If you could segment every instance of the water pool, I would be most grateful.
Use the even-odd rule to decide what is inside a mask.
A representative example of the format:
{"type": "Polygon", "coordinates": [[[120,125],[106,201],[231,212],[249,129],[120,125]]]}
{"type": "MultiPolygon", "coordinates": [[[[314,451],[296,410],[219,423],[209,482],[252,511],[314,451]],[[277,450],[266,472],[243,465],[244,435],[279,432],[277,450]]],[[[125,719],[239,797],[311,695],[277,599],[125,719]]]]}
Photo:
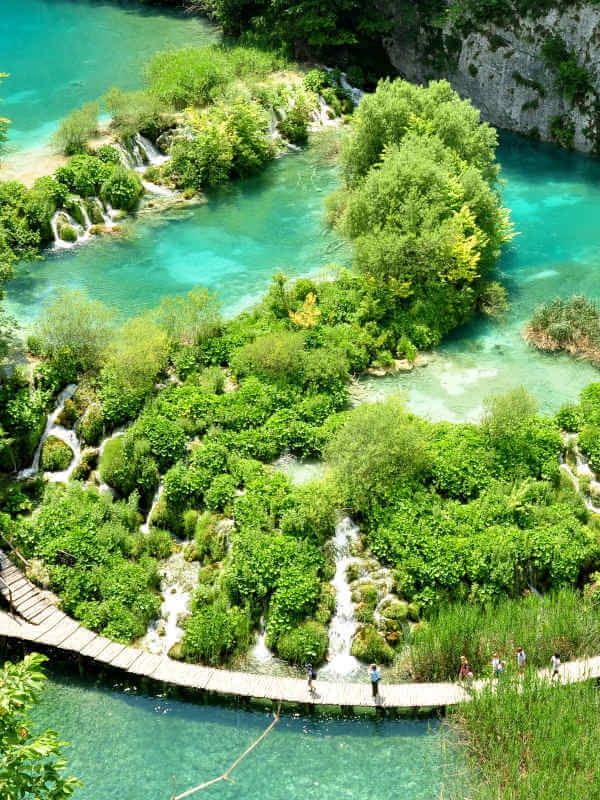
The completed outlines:
{"type": "Polygon", "coordinates": [[[109,237],[65,251],[50,252],[45,260],[20,267],[19,277],[9,285],[7,307],[19,320],[28,321],[36,317],[40,307],[57,286],[84,287],[94,296],[130,315],[145,308],[155,306],[163,295],[186,292],[197,284],[217,291],[226,311],[232,313],[256,299],[266,288],[273,274],[281,270],[292,277],[318,271],[329,262],[348,263],[348,252],[323,223],[323,196],[337,186],[336,169],[317,152],[309,149],[276,159],[262,174],[248,180],[233,182],[216,192],[211,193],[204,204],[151,215],[146,221],[131,225],[129,235],[121,239],[109,237]]]}
{"type": "Polygon", "coordinates": [[[600,298],[600,240],[598,225],[600,214],[600,161],[532,142],[520,137],[502,134],[498,156],[505,181],[503,192],[505,204],[510,208],[518,235],[504,254],[499,265],[499,277],[509,290],[510,311],[501,322],[477,321],[459,330],[439,348],[428,366],[408,374],[366,381],[370,394],[379,398],[402,391],[414,412],[436,419],[475,419],[481,414],[483,398],[493,393],[501,393],[524,384],[538,401],[543,411],[554,411],[564,402],[576,400],[578,392],[588,383],[600,379],[600,372],[589,364],[561,355],[541,354],[526,345],[520,332],[536,305],[557,296],[567,297],[577,292],[593,298],[600,298]]]}
{"type": "MultiPolygon", "coordinates": [[[[236,710],[217,705],[203,705],[144,695],[136,691],[80,680],[58,673],[53,676],[33,717],[40,725],[57,727],[61,736],[72,743],[68,753],[71,774],[77,775],[86,785],[75,794],[81,800],[168,800],[172,793],[174,774],[179,792],[221,774],[266,728],[271,718],[267,713],[236,710]]],[[[279,724],[234,773],[235,784],[220,783],[198,796],[228,799],[269,800],[319,799],[386,800],[396,796],[406,800],[432,800],[439,797],[450,760],[437,720],[333,719],[283,715],[279,724]]]]}
{"type": "Polygon", "coordinates": [[[115,84],[129,91],[142,87],[142,66],[154,52],[176,46],[205,44],[217,40],[218,32],[202,17],[192,17],[157,6],[147,6],[132,0],[3,0],[0,21],[0,71],[11,74],[2,84],[2,115],[11,119],[8,145],[9,151],[38,148],[46,143],[61,119],[77,106],[96,99],[115,84]]]}

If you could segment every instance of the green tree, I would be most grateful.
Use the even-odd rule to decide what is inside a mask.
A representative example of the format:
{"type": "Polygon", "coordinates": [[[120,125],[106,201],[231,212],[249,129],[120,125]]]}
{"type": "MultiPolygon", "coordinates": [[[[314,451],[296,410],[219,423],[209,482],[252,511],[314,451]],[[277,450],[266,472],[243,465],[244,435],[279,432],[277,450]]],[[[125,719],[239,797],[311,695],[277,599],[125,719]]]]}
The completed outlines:
{"type": "Polygon", "coordinates": [[[58,129],[53,137],[53,143],[57,149],[65,155],[71,155],[79,153],[84,153],[87,149],[89,141],[98,131],[98,116],[100,107],[98,102],[85,103],[81,108],[73,110],[66,118],[61,121],[58,129]]]}
{"type": "Polygon", "coordinates": [[[155,314],[155,320],[159,327],[164,330],[172,341],[178,344],[193,346],[199,344],[217,333],[221,324],[220,305],[216,293],[212,294],[205,288],[195,287],[185,295],[171,296],[164,296],[155,314]]]}
{"type": "Polygon", "coordinates": [[[24,800],[31,798],[38,800],[62,800],[71,796],[80,784],[75,778],[64,775],[68,763],[62,754],[67,743],[60,741],[58,733],[52,730],[36,734],[28,717],[28,710],[37,703],[46,677],[40,668],[46,657],[34,653],[26,656],[22,662],[15,664],[7,662],[0,671],[0,795],[7,800],[24,800]]]}
{"type": "Polygon", "coordinates": [[[102,356],[112,336],[115,312],[100,301],[91,299],[86,290],[62,288],[57,290],[43,308],[35,326],[35,333],[39,338],[44,354],[51,358],[59,358],[66,353],[77,361],[83,371],[98,367],[102,356]]]}

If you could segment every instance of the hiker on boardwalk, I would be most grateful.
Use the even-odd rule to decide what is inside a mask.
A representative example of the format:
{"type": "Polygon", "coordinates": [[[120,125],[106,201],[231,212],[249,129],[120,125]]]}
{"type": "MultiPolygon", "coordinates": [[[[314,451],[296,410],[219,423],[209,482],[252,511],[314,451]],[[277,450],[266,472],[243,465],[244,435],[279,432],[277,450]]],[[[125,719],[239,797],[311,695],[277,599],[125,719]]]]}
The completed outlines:
{"type": "Polygon", "coordinates": [[[560,674],[559,669],[561,665],[560,653],[556,653],[551,657],[552,669],[552,673],[551,678],[553,681],[556,676],[560,681],[560,674]]]}
{"type": "Polygon", "coordinates": [[[504,668],[504,663],[499,657],[498,653],[494,652],[492,659],[492,669],[493,677],[499,678],[503,674],[504,668]]]}
{"type": "Polygon", "coordinates": [[[518,647],[516,652],[518,669],[519,669],[521,673],[525,673],[526,659],[526,655],[522,647],[518,647]]]}
{"type": "Polygon", "coordinates": [[[314,693],[313,681],[316,676],[311,663],[307,663],[305,669],[306,671],[308,688],[310,693],[314,693]]]}
{"type": "Polygon", "coordinates": [[[377,698],[379,693],[378,688],[380,677],[380,672],[378,667],[376,663],[372,663],[369,668],[369,674],[371,683],[372,691],[372,697],[377,698]]]}
{"type": "Polygon", "coordinates": [[[464,683],[468,678],[468,676],[471,671],[470,664],[465,656],[460,656],[460,666],[458,678],[458,682],[464,683]]]}

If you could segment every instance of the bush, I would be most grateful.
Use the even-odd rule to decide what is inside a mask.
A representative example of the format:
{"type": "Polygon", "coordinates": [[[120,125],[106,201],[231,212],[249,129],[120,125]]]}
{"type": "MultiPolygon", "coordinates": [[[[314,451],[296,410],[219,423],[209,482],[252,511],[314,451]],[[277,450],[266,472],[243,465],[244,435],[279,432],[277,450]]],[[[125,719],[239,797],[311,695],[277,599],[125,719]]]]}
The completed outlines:
{"type": "Polygon", "coordinates": [[[135,207],[144,190],[139,175],[121,164],[115,164],[110,174],[103,182],[100,189],[100,195],[103,201],[108,203],[115,208],[129,211],[135,207]]]}
{"type": "Polygon", "coordinates": [[[168,531],[151,528],[149,532],[146,536],[146,549],[149,555],[158,559],[165,559],[169,557],[173,551],[173,539],[168,531]]]}
{"type": "Polygon", "coordinates": [[[69,466],[74,456],[72,449],[62,440],[55,436],[48,436],[42,447],[40,462],[41,467],[44,471],[57,472],[66,470],[69,466]]]}
{"type": "Polygon", "coordinates": [[[226,608],[222,601],[218,600],[213,604],[206,605],[198,609],[186,620],[182,645],[182,652],[185,659],[192,662],[199,662],[212,666],[219,666],[235,655],[247,649],[251,636],[251,624],[248,612],[238,607],[226,608]]]}
{"type": "Polygon", "coordinates": [[[319,93],[326,87],[330,87],[332,83],[330,75],[326,70],[313,69],[305,74],[303,81],[305,89],[315,93],[319,93]]]}
{"type": "Polygon", "coordinates": [[[253,374],[265,379],[286,382],[293,382],[297,376],[301,366],[305,340],[303,334],[296,332],[287,332],[283,331],[265,335],[257,338],[254,342],[247,344],[235,353],[231,362],[232,369],[237,376],[241,378],[253,374]]]}
{"type": "Polygon", "coordinates": [[[75,109],[62,121],[53,137],[53,143],[65,156],[85,152],[89,141],[98,131],[98,125],[99,103],[86,103],[79,109],[75,109]]]}
{"type": "Polygon", "coordinates": [[[277,641],[277,652],[280,657],[294,664],[302,666],[307,663],[311,663],[316,666],[324,660],[328,645],[328,637],[327,630],[324,625],[318,622],[306,621],[294,629],[282,635],[277,641]]]}
{"type": "Polygon", "coordinates": [[[104,419],[101,407],[99,403],[94,403],[89,406],[77,427],[77,433],[83,445],[94,446],[98,445],[102,437],[104,430],[104,419]]]}
{"type": "Polygon", "coordinates": [[[315,109],[315,104],[306,94],[296,94],[293,105],[287,109],[285,119],[281,120],[278,125],[279,130],[283,137],[294,144],[304,144],[308,139],[308,125],[310,120],[311,114],[315,109]]]}
{"type": "Polygon", "coordinates": [[[393,660],[394,653],[392,649],[372,625],[366,625],[359,629],[352,642],[352,646],[351,651],[353,656],[365,662],[388,663],[393,660]]]}
{"type": "Polygon", "coordinates": [[[222,510],[230,504],[235,494],[235,484],[231,475],[217,475],[212,481],[204,497],[207,506],[214,512],[222,510]]]}

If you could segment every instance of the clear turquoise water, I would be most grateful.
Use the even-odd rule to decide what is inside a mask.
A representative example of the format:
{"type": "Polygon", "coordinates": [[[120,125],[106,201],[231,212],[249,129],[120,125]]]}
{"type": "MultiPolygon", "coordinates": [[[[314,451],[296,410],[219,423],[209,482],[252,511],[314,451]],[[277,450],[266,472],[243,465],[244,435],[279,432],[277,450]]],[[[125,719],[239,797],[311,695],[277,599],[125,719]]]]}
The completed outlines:
{"type": "Polygon", "coordinates": [[[600,161],[531,142],[516,136],[502,135],[498,157],[503,167],[505,204],[510,208],[518,234],[501,259],[499,277],[509,290],[511,310],[501,322],[477,321],[456,332],[434,355],[429,366],[406,375],[368,381],[367,386],[375,398],[401,392],[407,397],[410,407],[418,413],[436,419],[475,419],[481,412],[483,399],[490,394],[500,393],[524,384],[537,399],[541,409],[549,412],[555,410],[564,402],[575,400],[579,391],[589,382],[600,380],[600,372],[592,366],[565,356],[540,354],[524,343],[521,332],[536,305],[556,296],[567,297],[574,293],[582,293],[594,298],[600,298],[600,239],[598,222],[600,218],[600,161]]]}
{"type": "Polygon", "coordinates": [[[323,224],[323,197],[336,186],[336,170],[309,150],[276,159],[266,171],[251,179],[235,182],[210,195],[204,204],[156,214],[129,228],[129,235],[121,240],[109,237],[64,252],[50,253],[45,261],[35,262],[20,269],[20,276],[9,286],[7,307],[19,318],[26,321],[36,317],[41,304],[57,286],[87,287],[91,294],[128,314],[156,305],[164,294],[184,293],[197,284],[217,291],[225,309],[232,312],[254,300],[265,290],[272,275],[281,270],[292,276],[316,272],[329,262],[347,263],[347,253],[339,241],[323,224]]]}
{"type": "Polygon", "coordinates": [[[183,44],[202,44],[215,40],[217,34],[205,19],[144,5],[134,0],[3,0],[0,18],[0,72],[11,73],[0,89],[2,115],[12,120],[9,143],[15,149],[29,149],[46,141],[56,128],[59,120],[84,102],[94,100],[115,84],[129,91],[142,86],[142,66],[154,52],[183,44]]]}
{"type": "MultiPolygon", "coordinates": [[[[166,800],[172,795],[172,775],[180,792],[223,773],[262,732],[273,718],[266,713],[243,711],[165,699],[59,676],[52,679],[34,716],[39,725],[54,726],[71,745],[68,754],[71,772],[84,781],[86,787],[75,794],[81,800],[166,800]]],[[[204,791],[200,796],[237,800],[326,800],[391,800],[434,800],[439,797],[445,771],[442,765],[451,763],[443,750],[438,721],[409,720],[337,719],[285,715],[271,733],[233,773],[235,784],[221,783],[204,791]]]]}

